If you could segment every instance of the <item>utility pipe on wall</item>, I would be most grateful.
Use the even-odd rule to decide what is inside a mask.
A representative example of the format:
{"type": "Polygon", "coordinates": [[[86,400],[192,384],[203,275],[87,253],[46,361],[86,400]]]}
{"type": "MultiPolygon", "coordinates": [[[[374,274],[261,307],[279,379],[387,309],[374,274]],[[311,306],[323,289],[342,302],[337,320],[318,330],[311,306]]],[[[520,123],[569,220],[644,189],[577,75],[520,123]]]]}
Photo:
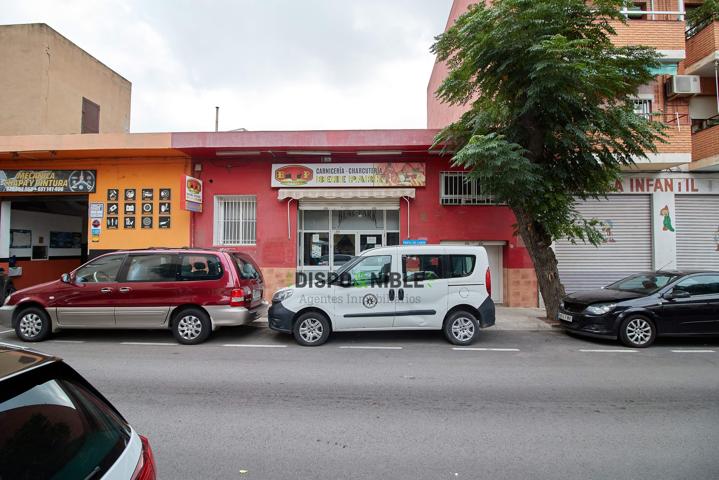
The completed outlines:
{"type": "Polygon", "coordinates": [[[719,114],[719,60],[715,60],[714,62],[715,76],[715,88],[717,107],[717,114],[719,114]]]}
{"type": "Polygon", "coordinates": [[[407,197],[402,197],[407,203],[407,237],[409,240],[410,236],[410,205],[409,198],[407,197]]]}
{"type": "Polygon", "coordinates": [[[294,199],[290,197],[287,203],[287,212],[288,232],[288,239],[291,239],[291,224],[290,207],[291,201],[294,199]]]}

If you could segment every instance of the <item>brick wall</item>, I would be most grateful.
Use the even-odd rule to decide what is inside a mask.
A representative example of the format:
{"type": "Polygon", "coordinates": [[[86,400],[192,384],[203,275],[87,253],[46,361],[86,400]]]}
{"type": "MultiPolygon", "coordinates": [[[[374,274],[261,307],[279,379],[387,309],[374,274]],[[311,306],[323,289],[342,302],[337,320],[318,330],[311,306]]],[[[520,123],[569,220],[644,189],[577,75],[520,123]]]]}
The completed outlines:
{"type": "Polygon", "coordinates": [[[295,268],[265,267],[266,268],[261,268],[265,286],[264,289],[264,299],[270,301],[273,294],[281,288],[286,287],[295,283],[295,268]]]}
{"type": "Polygon", "coordinates": [[[686,67],[690,67],[694,63],[719,50],[719,21],[714,21],[691,38],[686,41],[686,58],[684,62],[686,67]]]}
{"type": "Polygon", "coordinates": [[[504,304],[509,307],[538,307],[538,287],[536,275],[533,268],[505,268],[503,277],[504,279],[504,295],[505,299],[504,304]]]}
{"type": "Polygon", "coordinates": [[[662,21],[656,20],[629,20],[626,25],[619,22],[611,22],[617,33],[614,42],[618,46],[639,45],[651,46],[659,50],[685,50],[685,38],[684,34],[685,22],[673,20],[662,21]]]}
{"type": "Polygon", "coordinates": [[[695,161],[709,158],[715,156],[719,157],[719,125],[717,125],[699,132],[693,135],[693,144],[692,159],[695,161]]]}

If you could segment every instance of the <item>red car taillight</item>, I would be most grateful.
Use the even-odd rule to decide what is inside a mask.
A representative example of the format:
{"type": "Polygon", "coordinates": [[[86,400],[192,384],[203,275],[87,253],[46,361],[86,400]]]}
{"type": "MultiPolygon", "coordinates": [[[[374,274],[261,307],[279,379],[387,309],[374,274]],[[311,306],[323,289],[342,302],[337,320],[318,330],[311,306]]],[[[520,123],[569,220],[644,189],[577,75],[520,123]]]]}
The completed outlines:
{"type": "Polygon", "coordinates": [[[140,435],[142,446],[142,450],[141,455],[131,480],[156,480],[156,469],[154,457],[148,439],[144,436],[140,435]]]}
{"type": "Polygon", "coordinates": [[[485,278],[485,283],[487,292],[490,297],[491,297],[492,290],[491,279],[491,274],[489,266],[486,271],[485,278]]]}
{"type": "Polygon", "coordinates": [[[243,307],[251,305],[252,295],[252,290],[247,287],[243,287],[231,290],[230,306],[235,307],[243,307]]]}

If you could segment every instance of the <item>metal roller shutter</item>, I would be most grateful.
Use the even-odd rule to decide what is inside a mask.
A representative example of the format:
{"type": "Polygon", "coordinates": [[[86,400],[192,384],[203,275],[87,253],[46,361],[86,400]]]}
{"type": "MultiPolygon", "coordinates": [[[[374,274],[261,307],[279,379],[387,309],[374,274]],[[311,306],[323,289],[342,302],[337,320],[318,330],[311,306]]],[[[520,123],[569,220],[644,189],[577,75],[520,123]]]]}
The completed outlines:
{"type": "Polygon", "coordinates": [[[396,210],[400,208],[399,198],[374,198],[370,199],[362,198],[338,199],[312,198],[304,198],[299,201],[299,208],[306,210],[323,210],[327,209],[348,210],[370,210],[374,209],[381,210],[396,210]]]}
{"type": "Polygon", "coordinates": [[[588,200],[577,204],[577,210],[587,219],[596,218],[612,226],[607,242],[597,247],[580,242],[575,245],[566,240],[556,241],[555,246],[555,253],[557,257],[560,276],[567,292],[595,289],[604,286],[638,271],[652,270],[652,246],[651,197],[647,195],[610,195],[607,200],[588,200]]]}
{"type": "Polygon", "coordinates": [[[677,266],[681,269],[719,269],[719,195],[676,195],[675,199],[676,205],[676,216],[675,223],[677,247],[677,266]]]}

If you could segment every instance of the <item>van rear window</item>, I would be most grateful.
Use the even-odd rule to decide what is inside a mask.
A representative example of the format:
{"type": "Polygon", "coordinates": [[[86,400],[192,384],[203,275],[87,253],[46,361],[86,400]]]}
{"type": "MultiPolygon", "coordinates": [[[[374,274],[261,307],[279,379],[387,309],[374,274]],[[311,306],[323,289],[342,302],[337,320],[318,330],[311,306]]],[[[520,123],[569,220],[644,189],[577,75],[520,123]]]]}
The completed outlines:
{"type": "Polygon", "coordinates": [[[475,255],[449,255],[449,278],[459,278],[471,275],[475,267],[476,257],[475,255]]]}

